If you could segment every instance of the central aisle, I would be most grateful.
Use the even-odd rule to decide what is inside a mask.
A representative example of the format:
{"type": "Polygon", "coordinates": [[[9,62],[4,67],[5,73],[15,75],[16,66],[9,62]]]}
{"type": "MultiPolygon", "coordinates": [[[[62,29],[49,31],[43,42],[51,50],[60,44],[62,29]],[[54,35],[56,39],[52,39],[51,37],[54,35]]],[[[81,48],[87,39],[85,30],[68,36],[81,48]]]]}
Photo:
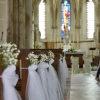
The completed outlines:
{"type": "Polygon", "coordinates": [[[78,74],[75,74],[71,75],[70,92],[70,100],[100,100],[100,83],[98,83],[95,81],[95,77],[91,74],[92,75],[78,74]]]}

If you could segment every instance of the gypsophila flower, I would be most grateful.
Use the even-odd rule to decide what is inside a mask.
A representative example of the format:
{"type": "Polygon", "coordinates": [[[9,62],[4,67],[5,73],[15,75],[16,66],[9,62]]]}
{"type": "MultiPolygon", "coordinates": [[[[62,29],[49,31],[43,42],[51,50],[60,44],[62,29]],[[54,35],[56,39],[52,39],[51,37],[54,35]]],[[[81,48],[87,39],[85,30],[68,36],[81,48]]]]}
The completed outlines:
{"type": "Polygon", "coordinates": [[[70,50],[69,48],[67,52],[76,52],[74,48],[70,48],[70,50]]]}
{"type": "Polygon", "coordinates": [[[48,56],[45,54],[40,54],[41,58],[40,60],[41,62],[48,61],[48,56]]]}
{"type": "Polygon", "coordinates": [[[0,45],[2,52],[3,53],[0,53],[2,55],[3,59],[2,58],[3,64],[2,62],[3,68],[3,69],[10,65],[14,64],[15,66],[18,60],[17,59],[17,58],[20,52],[19,51],[17,48],[17,45],[13,43],[5,43],[0,45]]]}
{"type": "Polygon", "coordinates": [[[54,53],[53,52],[49,50],[48,54],[48,58],[49,60],[54,59],[54,53]]]}
{"type": "Polygon", "coordinates": [[[28,54],[28,57],[26,57],[26,60],[29,60],[31,66],[31,64],[33,64],[37,65],[39,62],[38,57],[39,59],[39,56],[35,54],[33,53],[35,52],[32,52],[28,54]]]}

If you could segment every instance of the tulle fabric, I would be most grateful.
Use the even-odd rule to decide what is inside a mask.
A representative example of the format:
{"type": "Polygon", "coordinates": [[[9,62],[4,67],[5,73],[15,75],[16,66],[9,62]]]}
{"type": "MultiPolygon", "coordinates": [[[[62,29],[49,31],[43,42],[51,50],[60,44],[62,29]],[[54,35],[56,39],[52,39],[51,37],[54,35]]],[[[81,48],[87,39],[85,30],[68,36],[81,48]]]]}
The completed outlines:
{"type": "Polygon", "coordinates": [[[68,67],[66,62],[65,57],[63,57],[63,61],[64,69],[62,69],[66,72],[64,73],[66,78],[68,78],[69,74],[68,76],[68,67]]]}
{"type": "Polygon", "coordinates": [[[2,76],[3,90],[3,100],[22,100],[19,94],[15,88],[14,86],[17,84],[18,79],[18,75],[15,73],[16,67],[15,65],[11,65],[9,66],[3,71],[2,76]]]}
{"type": "Polygon", "coordinates": [[[58,64],[58,72],[59,80],[61,87],[62,92],[64,97],[65,98],[67,91],[67,83],[66,83],[68,76],[68,70],[67,65],[65,59],[65,57],[61,58],[60,57],[58,64]],[[62,60],[63,60],[63,61],[62,62],[62,60]]]}
{"type": "Polygon", "coordinates": [[[36,70],[38,66],[33,64],[34,65],[29,66],[28,69],[28,76],[26,90],[26,100],[46,100],[45,97],[44,93],[40,79],[40,78],[37,72],[36,71],[36,70]]]}
{"type": "Polygon", "coordinates": [[[48,81],[49,83],[48,72],[49,68],[48,70],[49,66],[46,62],[40,62],[38,65],[38,73],[40,77],[43,88],[45,96],[45,100],[50,100],[49,95],[49,90],[48,92],[49,85],[48,81]]]}
{"type": "Polygon", "coordinates": [[[54,61],[52,58],[49,62],[49,72],[48,70],[49,76],[49,82],[50,80],[49,85],[49,90],[50,100],[64,100],[61,89],[60,84],[58,79],[57,74],[53,66],[51,65],[54,61]]]}

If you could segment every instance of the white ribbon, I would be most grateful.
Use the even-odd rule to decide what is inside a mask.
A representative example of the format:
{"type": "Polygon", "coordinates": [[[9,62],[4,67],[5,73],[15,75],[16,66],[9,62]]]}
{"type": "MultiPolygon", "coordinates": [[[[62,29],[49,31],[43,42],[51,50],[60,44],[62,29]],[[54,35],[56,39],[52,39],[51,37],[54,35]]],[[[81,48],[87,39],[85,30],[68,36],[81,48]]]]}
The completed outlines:
{"type": "Polygon", "coordinates": [[[36,71],[36,70],[38,66],[33,64],[32,65],[28,67],[28,76],[27,80],[26,93],[26,100],[46,100],[45,97],[44,93],[40,79],[40,78],[37,72],[36,71]]]}
{"type": "Polygon", "coordinates": [[[2,76],[3,89],[3,100],[22,100],[19,94],[14,87],[17,83],[18,79],[18,76],[15,71],[16,70],[16,66],[15,65],[12,65],[8,66],[3,72],[1,77],[0,75],[1,78],[2,76]]]}
{"type": "Polygon", "coordinates": [[[50,100],[60,100],[64,100],[61,89],[60,84],[58,79],[57,74],[53,66],[51,65],[54,61],[54,59],[51,59],[49,62],[49,78],[51,79],[52,83],[51,84],[52,86],[50,87],[54,87],[52,89],[53,92],[51,93],[50,91],[50,98],[51,96],[50,100]],[[52,97],[53,97],[53,98],[52,99],[52,97]],[[57,98],[58,99],[56,99],[56,98],[57,98]]]}

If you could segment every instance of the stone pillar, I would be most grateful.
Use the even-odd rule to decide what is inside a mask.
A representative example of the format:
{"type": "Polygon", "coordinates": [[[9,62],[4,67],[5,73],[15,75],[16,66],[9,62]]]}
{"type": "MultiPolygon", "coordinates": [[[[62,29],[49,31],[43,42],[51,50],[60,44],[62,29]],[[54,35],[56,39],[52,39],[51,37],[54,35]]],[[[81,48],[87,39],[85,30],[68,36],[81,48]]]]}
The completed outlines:
{"type": "Polygon", "coordinates": [[[76,49],[79,49],[80,47],[80,42],[79,44],[80,40],[80,26],[76,26],[78,27],[75,27],[75,31],[76,35],[75,34],[76,44],[76,49]]]}
{"type": "Polygon", "coordinates": [[[7,42],[12,42],[13,44],[13,0],[6,0],[7,8],[6,6],[7,10],[6,9],[7,13],[7,15],[6,13],[7,17],[7,42]]]}
{"type": "Polygon", "coordinates": [[[14,0],[14,3],[13,1],[14,6],[12,7],[14,7],[13,11],[14,9],[13,18],[13,25],[14,23],[13,30],[14,30],[13,33],[13,41],[17,46],[18,44],[18,39],[19,33],[18,29],[19,31],[18,18],[18,0],[14,0]]]}
{"type": "Polygon", "coordinates": [[[26,14],[25,12],[26,18],[26,48],[32,48],[32,0],[24,0],[26,1],[25,4],[26,14]]]}
{"type": "Polygon", "coordinates": [[[50,8],[49,8],[51,12],[52,24],[52,29],[51,27],[52,31],[53,35],[52,33],[53,38],[53,42],[56,42],[57,32],[57,26],[58,28],[57,24],[57,20],[58,16],[57,18],[58,10],[61,4],[61,0],[49,0],[50,8]]]}
{"type": "Polygon", "coordinates": [[[32,13],[32,48],[34,48],[34,19],[33,10],[32,13]]]}
{"type": "MultiPolygon", "coordinates": [[[[39,18],[38,13],[39,15],[38,9],[39,3],[42,1],[40,0],[32,0],[32,4],[33,14],[33,31],[34,43],[34,48],[36,48],[36,28],[39,28],[38,22],[39,24],[39,18]]],[[[32,40],[32,42],[33,42],[33,41],[32,40]]]]}
{"type": "Polygon", "coordinates": [[[80,47],[79,43],[80,39],[80,31],[81,27],[80,22],[82,9],[82,2],[84,1],[80,0],[76,0],[75,3],[75,28],[76,40],[77,45],[76,43],[77,46],[77,49],[81,48],[80,47]]]}
{"type": "Polygon", "coordinates": [[[37,6],[34,12],[34,28],[37,28],[35,27],[39,28],[39,18],[38,13],[39,15],[38,7],[39,6],[37,6]]]}
{"type": "Polygon", "coordinates": [[[38,7],[36,7],[36,10],[34,12],[34,43],[35,49],[37,44],[36,36],[36,32],[37,28],[39,28],[38,22],[39,24],[38,15],[38,7]]]}
{"type": "Polygon", "coordinates": [[[19,15],[18,13],[19,17],[19,48],[21,49],[26,48],[25,35],[25,0],[19,0],[19,15]]]}

